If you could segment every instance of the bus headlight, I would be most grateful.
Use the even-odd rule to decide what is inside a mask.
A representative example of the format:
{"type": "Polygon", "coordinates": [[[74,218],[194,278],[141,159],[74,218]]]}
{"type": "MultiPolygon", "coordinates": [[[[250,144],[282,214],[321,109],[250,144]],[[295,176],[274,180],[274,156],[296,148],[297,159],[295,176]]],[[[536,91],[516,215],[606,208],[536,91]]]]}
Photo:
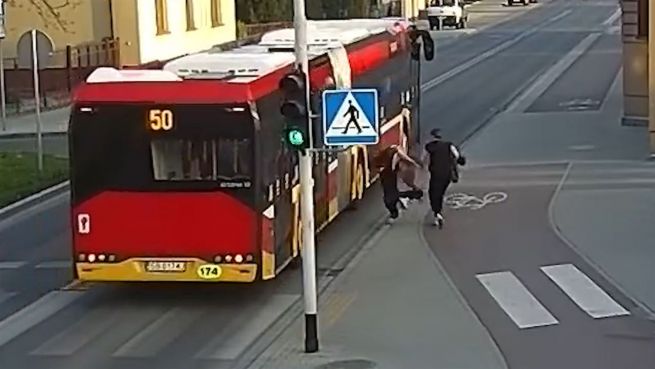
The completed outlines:
{"type": "Polygon", "coordinates": [[[214,257],[214,262],[216,263],[220,263],[222,261],[222,257],[219,255],[218,255],[214,257]]]}
{"type": "Polygon", "coordinates": [[[96,255],[94,254],[89,254],[88,257],[88,261],[91,262],[95,262],[96,258],[96,255]]]}
{"type": "Polygon", "coordinates": [[[243,262],[243,256],[241,254],[237,254],[235,257],[235,261],[236,263],[240,263],[243,262]]]}
{"type": "Polygon", "coordinates": [[[246,261],[248,262],[252,262],[254,258],[252,254],[248,254],[246,257],[246,261]]]}
{"type": "Polygon", "coordinates": [[[232,261],[232,256],[230,255],[226,255],[225,257],[225,261],[229,263],[232,261]]]}

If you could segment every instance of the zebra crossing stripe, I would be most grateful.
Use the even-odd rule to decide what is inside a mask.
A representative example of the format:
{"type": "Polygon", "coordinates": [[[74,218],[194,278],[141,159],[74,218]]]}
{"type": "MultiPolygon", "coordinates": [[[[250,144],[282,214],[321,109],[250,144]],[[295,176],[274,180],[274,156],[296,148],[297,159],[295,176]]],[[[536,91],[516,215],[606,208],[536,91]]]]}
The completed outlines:
{"type": "Polygon", "coordinates": [[[592,317],[596,319],[609,317],[630,315],[629,311],[619,304],[613,299],[587,276],[572,264],[563,264],[559,265],[544,266],[540,268],[570,299],[584,311],[592,317]]]}
{"type": "Polygon", "coordinates": [[[533,296],[514,274],[508,271],[476,275],[476,277],[505,312],[514,322],[521,329],[559,324],[558,320],[533,296]]]}

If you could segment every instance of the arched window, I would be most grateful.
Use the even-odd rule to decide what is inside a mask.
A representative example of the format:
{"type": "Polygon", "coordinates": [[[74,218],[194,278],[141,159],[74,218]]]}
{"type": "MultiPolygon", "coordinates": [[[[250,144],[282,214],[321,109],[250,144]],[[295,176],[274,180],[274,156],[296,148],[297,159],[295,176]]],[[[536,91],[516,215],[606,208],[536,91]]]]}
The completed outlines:
{"type": "MultiPolygon", "coordinates": [[[[38,29],[36,33],[39,68],[45,68],[51,65],[52,53],[54,50],[54,46],[50,37],[38,29]]],[[[31,32],[29,31],[23,34],[19,39],[17,45],[17,60],[19,68],[32,68],[32,45],[31,32]]]]}

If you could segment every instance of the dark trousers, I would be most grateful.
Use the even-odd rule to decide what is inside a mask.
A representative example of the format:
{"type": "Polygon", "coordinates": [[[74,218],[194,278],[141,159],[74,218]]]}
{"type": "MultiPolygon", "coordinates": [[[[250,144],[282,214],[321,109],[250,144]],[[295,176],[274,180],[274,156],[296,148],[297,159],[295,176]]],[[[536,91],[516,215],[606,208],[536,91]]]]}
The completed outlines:
{"type": "Polygon", "coordinates": [[[390,213],[390,217],[394,219],[398,217],[399,215],[398,207],[397,206],[400,198],[421,199],[424,193],[419,189],[415,190],[403,191],[399,191],[395,185],[395,183],[391,184],[387,184],[383,182],[383,198],[384,204],[386,208],[390,213]]]}
{"type": "Polygon", "coordinates": [[[444,195],[449,185],[450,185],[451,179],[447,177],[437,177],[431,176],[429,187],[429,196],[430,200],[431,208],[435,216],[441,212],[443,207],[443,201],[444,195]]]}

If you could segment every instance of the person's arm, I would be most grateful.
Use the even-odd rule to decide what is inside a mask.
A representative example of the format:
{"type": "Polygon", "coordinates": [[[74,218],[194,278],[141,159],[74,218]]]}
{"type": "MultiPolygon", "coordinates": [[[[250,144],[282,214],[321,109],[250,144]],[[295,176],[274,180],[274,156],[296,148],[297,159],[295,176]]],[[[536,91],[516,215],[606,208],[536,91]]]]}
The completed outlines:
{"type": "Polygon", "coordinates": [[[401,159],[406,161],[417,167],[421,167],[420,166],[416,161],[406,154],[403,150],[399,148],[397,151],[398,155],[398,160],[401,159]]]}
{"type": "Polygon", "coordinates": [[[450,147],[451,152],[455,158],[455,159],[459,159],[461,155],[460,154],[458,150],[455,146],[456,145],[451,144],[450,147]]]}
{"type": "Polygon", "coordinates": [[[397,169],[400,159],[398,152],[397,150],[397,152],[393,154],[391,164],[391,169],[395,171],[397,169]]]}
{"type": "Polygon", "coordinates": [[[455,145],[451,144],[450,147],[452,155],[453,154],[456,163],[463,166],[466,164],[466,160],[464,156],[462,156],[458,149],[457,149],[455,145]]]}

